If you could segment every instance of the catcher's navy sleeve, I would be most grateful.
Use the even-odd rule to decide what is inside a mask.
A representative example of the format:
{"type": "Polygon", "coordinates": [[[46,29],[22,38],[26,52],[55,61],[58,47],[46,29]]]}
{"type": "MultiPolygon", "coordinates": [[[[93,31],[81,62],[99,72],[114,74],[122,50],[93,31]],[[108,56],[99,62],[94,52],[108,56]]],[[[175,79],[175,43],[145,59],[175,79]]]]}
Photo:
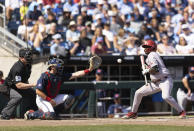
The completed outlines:
{"type": "Polygon", "coordinates": [[[46,86],[48,81],[47,78],[46,80],[45,74],[42,74],[37,83],[36,89],[38,89],[42,91],[44,91],[45,84],[46,86]]]}

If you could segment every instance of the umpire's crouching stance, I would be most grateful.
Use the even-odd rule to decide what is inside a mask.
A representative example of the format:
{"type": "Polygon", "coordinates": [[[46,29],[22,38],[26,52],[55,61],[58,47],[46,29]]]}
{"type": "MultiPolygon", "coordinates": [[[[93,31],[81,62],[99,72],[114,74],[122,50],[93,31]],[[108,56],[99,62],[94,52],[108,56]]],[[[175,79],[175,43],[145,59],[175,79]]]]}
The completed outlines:
{"type": "MultiPolygon", "coordinates": [[[[0,91],[9,96],[9,100],[6,106],[2,110],[0,118],[3,119],[9,120],[14,111],[19,103],[20,103],[22,98],[30,98],[29,105],[33,106],[34,104],[35,106],[35,91],[31,88],[36,86],[36,84],[29,84],[28,81],[29,78],[31,73],[32,53],[30,49],[24,48],[25,49],[20,49],[19,54],[19,59],[12,67],[5,81],[4,87],[2,87],[1,86],[0,91]]],[[[31,108],[33,107],[28,107],[31,108]]]]}

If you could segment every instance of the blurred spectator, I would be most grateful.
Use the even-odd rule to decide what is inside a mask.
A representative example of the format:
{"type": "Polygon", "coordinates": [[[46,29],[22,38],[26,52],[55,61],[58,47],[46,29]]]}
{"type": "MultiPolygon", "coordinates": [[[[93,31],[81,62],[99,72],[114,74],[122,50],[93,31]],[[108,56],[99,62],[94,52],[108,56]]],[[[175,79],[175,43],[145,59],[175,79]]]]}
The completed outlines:
{"type": "Polygon", "coordinates": [[[42,0],[44,5],[53,5],[54,4],[56,0],[42,0]]]}
{"type": "MultiPolygon", "coordinates": [[[[97,91],[96,89],[96,93],[97,97],[96,95],[98,101],[97,104],[97,113],[98,117],[105,117],[106,115],[106,103],[103,101],[101,101],[98,99],[106,97],[106,91],[102,89],[98,89],[97,91]]],[[[95,78],[94,82],[98,82],[103,80],[104,73],[102,69],[97,69],[95,74],[95,78]]]]}
{"type": "Polygon", "coordinates": [[[29,42],[28,42],[32,47],[34,44],[34,42],[39,41],[39,26],[40,25],[36,24],[33,26],[32,32],[30,32],[29,37],[29,42]]]}
{"type": "Polygon", "coordinates": [[[107,42],[109,44],[106,44],[111,46],[107,48],[109,48],[109,51],[113,51],[114,49],[113,42],[114,36],[110,29],[110,23],[105,23],[104,26],[104,30],[103,28],[102,33],[107,39],[106,43],[107,42]]]}
{"type": "Polygon", "coordinates": [[[96,14],[94,19],[93,19],[95,23],[92,25],[96,27],[95,28],[99,27],[103,28],[104,23],[103,22],[102,20],[104,16],[102,15],[104,14],[96,14]]]}
{"type": "Polygon", "coordinates": [[[113,42],[115,50],[117,52],[123,53],[122,52],[124,51],[126,39],[127,37],[125,33],[124,29],[121,28],[120,30],[119,28],[118,35],[114,36],[114,44],[113,42]]]}
{"type": "Polygon", "coordinates": [[[101,14],[103,11],[102,12],[103,8],[103,4],[104,4],[103,0],[98,0],[97,3],[97,5],[93,12],[93,19],[97,19],[96,16],[97,14],[101,14]]]}
{"type": "Polygon", "coordinates": [[[144,17],[147,22],[149,19],[150,14],[151,16],[151,11],[154,6],[154,0],[149,0],[149,1],[145,8],[144,13],[144,17]]]}
{"type": "MultiPolygon", "coordinates": [[[[59,17],[58,21],[58,25],[63,26],[65,28],[67,28],[71,20],[71,13],[69,9],[68,8],[64,8],[63,11],[63,15],[59,17]]],[[[66,32],[66,29],[65,30],[66,32]]]]}
{"type": "Polygon", "coordinates": [[[0,85],[4,83],[3,74],[3,73],[0,69],[0,85]]]}
{"type": "Polygon", "coordinates": [[[38,7],[38,10],[42,12],[42,13],[46,11],[44,9],[43,2],[42,1],[38,1],[37,3],[38,7]]]}
{"type": "Polygon", "coordinates": [[[159,13],[157,9],[156,8],[152,8],[151,11],[151,13],[150,11],[148,17],[149,17],[148,21],[150,22],[152,19],[156,19],[159,23],[161,22],[161,18],[159,13]]]}
{"type": "Polygon", "coordinates": [[[80,35],[79,31],[77,30],[77,26],[75,22],[76,21],[71,21],[69,24],[69,28],[66,33],[66,38],[67,42],[73,42],[72,39],[74,37],[79,37],[80,35]]]}
{"type": "Polygon", "coordinates": [[[92,10],[97,6],[95,4],[90,1],[92,0],[85,0],[85,3],[84,1],[83,8],[84,6],[87,7],[88,10],[92,10]]]}
{"type": "Polygon", "coordinates": [[[164,23],[160,23],[162,24],[159,24],[158,29],[158,34],[156,36],[158,42],[160,43],[163,35],[167,34],[164,23]]]}
{"type": "Polygon", "coordinates": [[[131,29],[131,25],[130,20],[126,20],[126,22],[124,24],[123,30],[124,29],[126,33],[135,33],[135,31],[132,27],[131,29]]]}
{"type": "Polygon", "coordinates": [[[84,25],[85,25],[87,21],[92,21],[92,16],[87,14],[87,10],[88,8],[84,6],[81,8],[81,15],[83,20],[82,20],[84,25]]]}
{"type": "Polygon", "coordinates": [[[125,45],[126,46],[125,53],[127,55],[138,55],[138,47],[135,42],[135,41],[139,38],[135,37],[132,33],[131,36],[126,40],[125,45]]]}
{"type": "Polygon", "coordinates": [[[144,16],[140,14],[139,10],[136,6],[134,9],[134,15],[133,13],[134,17],[134,21],[139,22],[145,21],[144,20],[144,16]]]}
{"type": "Polygon", "coordinates": [[[76,20],[77,25],[77,29],[79,32],[85,28],[83,23],[83,19],[81,15],[80,15],[78,16],[77,17],[77,22],[76,20]]]}
{"type": "Polygon", "coordinates": [[[148,35],[150,38],[154,38],[155,36],[155,35],[151,28],[148,27],[147,23],[146,23],[142,24],[142,25],[138,33],[137,34],[141,41],[144,37],[144,36],[148,35]]]}
{"type": "Polygon", "coordinates": [[[19,9],[20,7],[20,0],[5,0],[6,14],[6,18],[7,20],[11,20],[11,18],[13,11],[19,9]]]}
{"type": "Polygon", "coordinates": [[[117,4],[118,8],[119,9],[120,9],[121,14],[125,17],[127,17],[128,14],[132,13],[132,8],[130,2],[128,0],[125,0],[121,1],[117,4]]]}
{"type": "Polygon", "coordinates": [[[45,7],[44,5],[44,15],[45,19],[47,19],[49,14],[52,13],[53,13],[52,10],[53,9],[50,5],[46,5],[45,7]]]}
{"type": "Polygon", "coordinates": [[[95,30],[94,35],[92,38],[92,44],[93,46],[96,42],[96,39],[99,37],[103,37],[103,41],[104,43],[105,39],[102,33],[102,28],[101,27],[97,27],[95,30]]]}
{"type": "Polygon", "coordinates": [[[158,24],[159,26],[158,21],[158,20],[154,18],[153,19],[152,18],[150,22],[151,26],[151,30],[153,31],[154,35],[153,34],[152,39],[157,40],[157,37],[159,37],[158,28],[158,24]]]}
{"type": "Polygon", "coordinates": [[[81,32],[80,37],[80,41],[79,39],[80,46],[81,46],[84,53],[84,54],[89,56],[91,53],[91,44],[92,46],[91,40],[87,37],[87,33],[86,29],[83,29],[81,32]]]}
{"type": "Polygon", "coordinates": [[[79,42],[80,42],[79,39],[79,37],[77,36],[73,36],[72,39],[72,41],[69,47],[70,49],[70,54],[73,55],[78,55],[79,56],[84,55],[84,50],[81,46],[79,42]]]}
{"type": "Polygon", "coordinates": [[[170,2],[166,2],[165,5],[165,15],[171,15],[171,16],[175,15],[176,11],[175,10],[172,6],[171,1],[170,2]]]}
{"type": "Polygon", "coordinates": [[[41,45],[42,46],[43,54],[49,54],[50,52],[50,47],[52,44],[52,42],[53,38],[52,38],[54,35],[59,33],[56,28],[57,28],[57,27],[56,23],[51,23],[50,28],[48,32],[44,38],[41,45]]]}
{"type": "Polygon", "coordinates": [[[73,0],[67,0],[63,7],[63,9],[66,8],[70,10],[71,11],[71,15],[74,16],[78,15],[79,14],[78,5],[79,4],[75,4],[74,5],[73,0]]]}
{"type": "Polygon", "coordinates": [[[194,33],[192,33],[190,29],[188,28],[190,28],[187,24],[183,24],[182,26],[182,30],[183,32],[180,36],[180,37],[184,37],[186,41],[191,48],[194,48],[194,43],[193,39],[194,37],[194,33]]]}
{"type": "Polygon", "coordinates": [[[184,10],[184,11],[189,13],[190,16],[194,11],[194,1],[192,0],[188,0],[189,4],[184,10]]]}
{"type": "Polygon", "coordinates": [[[161,54],[169,55],[170,54],[175,54],[176,52],[175,48],[169,43],[169,40],[167,35],[163,35],[162,39],[162,43],[157,46],[157,51],[161,54]]]}
{"type": "Polygon", "coordinates": [[[105,47],[103,40],[104,42],[103,37],[97,37],[96,42],[96,43],[92,45],[91,49],[92,55],[97,54],[98,55],[102,55],[106,53],[107,51],[106,45],[105,47]]]}
{"type": "MultiPolygon", "coordinates": [[[[34,6],[38,6],[37,5],[41,3],[39,2],[38,4],[37,0],[32,0],[29,6],[29,8],[28,12],[29,12],[34,10],[34,6]]],[[[42,1],[41,4],[43,4],[42,1]]]]}
{"type": "Polygon", "coordinates": [[[22,21],[26,15],[28,11],[28,1],[27,0],[23,0],[22,6],[20,8],[20,20],[22,21]]]}
{"type": "Polygon", "coordinates": [[[155,3],[155,8],[156,8],[158,13],[157,14],[160,18],[161,21],[161,18],[165,16],[165,10],[164,6],[160,3],[160,0],[156,0],[155,3]]]}
{"type": "Polygon", "coordinates": [[[189,54],[193,53],[193,49],[191,48],[190,47],[187,43],[184,37],[180,37],[179,39],[179,43],[177,44],[175,48],[176,48],[178,54],[189,54]]]}
{"type": "Polygon", "coordinates": [[[138,0],[138,4],[137,2],[136,6],[138,9],[140,14],[143,15],[145,10],[144,1],[142,0],[138,0]]]}
{"type": "MultiPolygon", "coordinates": [[[[39,18],[39,16],[42,16],[42,12],[37,9],[37,5],[35,5],[33,11],[29,11],[28,14],[28,18],[33,21],[37,21],[39,18]]],[[[43,19],[44,19],[44,18],[43,17],[43,19]]]]}
{"type": "Polygon", "coordinates": [[[32,26],[29,25],[29,19],[26,18],[22,20],[22,25],[21,25],[18,27],[17,36],[21,39],[25,41],[27,41],[29,37],[29,34],[32,30],[33,29],[32,26]]]}
{"type": "Polygon", "coordinates": [[[62,38],[63,37],[59,34],[56,34],[52,37],[54,41],[54,45],[53,43],[52,46],[50,48],[50,55],[54,55],[55,56],[59,55],[64,56],[66,55],[66,52],[68,48],[67,45],[64,44],[62,38]]]}
{"type": "Polygon", "coordinates": [[[39,28],[39,32],[42,33],[46,34],[44,33],[46,33],[48,29],[45,23],[45,20],[43,16],[39,16],[38,19],[39,20],[35,23],[38,24],[39,28]]]}
{"type": "Polygon", "coordinates": [[[91,40],[92,40],[94,32],[93,31],[91,28],[91,22],[89,21],[87,21],[85,25],[87,34],[87,37],[91,40]]]}
{"type": "Polygon", "coordinates": [[[62,16],[63,12],[63,5],[61,1],[58,1],[58,3],[57,1],[53,10],[53,12],[57,18],[60,16],[62,16]]]}
{"type": "Polygon", "coordinates": [[[110,25],[110,29],[113,33],[114,35],[118,33],[118,32],[121,27],[117,22],[117,15],[114,13],[113,13],[111,18],[112,18],[110,25]]]}
{"type": "Polygon", "coordinates": [[[108,111],[107,111],[109,119],[110,118],[114,118],[112,117],[116,118],[119,118],[120,117],[119,113],[127,113],[128,111],[121,105],[120,96],[119,94],[115,94],[114,97],[114,104],[112,104],[108,107],[108,111]]]}
{"type": "Polygon", "coordinates": [[[56,23],[57,25],[57,21],[54,13],[50,12],[52,13],[48,13],[48,16],[45,23],[47,24],[56,23]]]}

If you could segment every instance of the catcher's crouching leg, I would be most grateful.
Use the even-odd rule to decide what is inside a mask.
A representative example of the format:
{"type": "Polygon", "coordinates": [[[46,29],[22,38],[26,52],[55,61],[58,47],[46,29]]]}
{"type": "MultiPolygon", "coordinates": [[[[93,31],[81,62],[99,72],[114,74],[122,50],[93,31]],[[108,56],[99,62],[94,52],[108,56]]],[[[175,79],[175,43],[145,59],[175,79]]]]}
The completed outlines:
{"type": "Polygon", "coordinates": [[[63,103],[62,103],[58,105],[54,108],[56,115],[57,117],[59,114],[60,113],[64,110],[66,110],[66,111],[71,107],[75,100],[75,99],[72,95],[68,95],[68,96],[63,103]]]}
{"type": "Polygon", "coordinates": [[[52,120],[56,118],[55,112],[47,112],[43,113],[42,117],[39,119],[46,120],[52,120]]]}
{"type": "Polygon", "coordinates": [[[48,120],[55,119],[55,115],[56,116],[54,112],[44,112],[40,110],[35,111],[31,110],[28,111],[24,114],[24,118],[27,120],[40,119],[44,120],[48,120]]]}

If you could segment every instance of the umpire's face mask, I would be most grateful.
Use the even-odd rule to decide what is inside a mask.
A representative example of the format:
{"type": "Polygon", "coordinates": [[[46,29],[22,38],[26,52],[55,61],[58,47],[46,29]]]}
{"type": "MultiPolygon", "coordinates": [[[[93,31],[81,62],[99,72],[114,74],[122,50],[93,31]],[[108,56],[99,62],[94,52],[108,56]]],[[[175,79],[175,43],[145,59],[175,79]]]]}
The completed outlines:
{"type": "Polygon", "coordinates": [[[29,63],[31,65],[33,61],[32,56],[32,52],[31,51],[27,51],[24,57],[28,65],[29,63]]]}

